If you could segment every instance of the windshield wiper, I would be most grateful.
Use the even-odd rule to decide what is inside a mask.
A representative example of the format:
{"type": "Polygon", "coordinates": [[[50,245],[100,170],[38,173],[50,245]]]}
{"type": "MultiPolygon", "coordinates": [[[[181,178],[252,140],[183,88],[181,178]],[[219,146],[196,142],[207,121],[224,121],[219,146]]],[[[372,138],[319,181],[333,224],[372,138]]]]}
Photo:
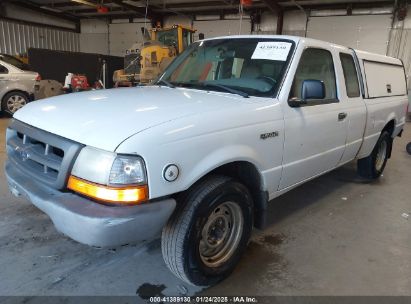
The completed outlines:
{"type": "Polygon", "coordinates": [[[190,81],[192,82],[178,82],[174,84],[179,87],[196,88],[206,88],[206,87],[223,89],[225,91],[234,94],[239,95],[245,98],[249,98],[249,94],[243,91],[238,90],[224,85],[211,83],[200,82],[194,81],[190,81]]]}
{"type": "Polygon", "coordinates": [[[161,84],[167,85],[166,86],[171,88],[175,88],[175,85],[163,79],[159,79],[156,83],[156,84],[161,86],[161,84]]]}
{"type": "Polygon", "coordinates": [[[219,84],[203,83],[202,85],[205,87],[212,87],[219,88],[225,90],[225,91],[230,93],[239,95],[245,98],[249,98],[249,95],[245,92],[238,90],[234,89],[230,87],[219,84]]]}

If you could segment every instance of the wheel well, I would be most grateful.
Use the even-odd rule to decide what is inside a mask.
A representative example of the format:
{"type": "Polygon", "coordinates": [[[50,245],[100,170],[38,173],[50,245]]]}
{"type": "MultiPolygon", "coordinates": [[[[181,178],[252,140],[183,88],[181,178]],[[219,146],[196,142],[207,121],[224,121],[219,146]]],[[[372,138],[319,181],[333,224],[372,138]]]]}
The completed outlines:
{"type": "Polygon", "coordinates": [[[30,96],[30,94],[29,93],[22,90],[14,89],[4,94],[2,100],[3,102],[5,99],[5,97],[11,93],[16,92],[24,94],[28,99],[30,96]]]}
{"type": "Polygon", "coordinates": [[[395,127],[395,122],[394,120],[390,120],[385,126],[381,132],[381,133],[385,131],[386,131],[390,134],[391,138],[391,142],[389,146],[388,154],[388,158],[390,158],[392,153],[393,140],[392,137],[395,127]]]}
{"type": "Polygon", "coordinates": [[[0,111],[5,111],[6,109],[6,105],[4,103],[6,99],[7,96],[11,93],[16,92],[24,94],[27,98],[29,101],[30,97],[30,94],[27,92],[21,90],[15,89],[12,90],[4,94],[1,100],[0,107],[0,111]]]}
{"type": "Polygon", "coordinates": [[[268,192],[263,190],[262,189],[262,178],[258,170],[252,163],[244,161],[236,161],[221,166],[208,173],[206,176],[213,175],[222,175],[231,177],[237,180],[247,187],[251,193],[253,199],[254,215],[254,226],[261,229],[264,225],[265,219],[265,211],[267,207],[268,197],[268,192]]]}
{"type": "Polygon", "coordinates": [[[383,129],[382,132],[385,131],[387,131],[392,137],[395,127],[395,122],[396,121],[392,120],[388,122],[383,129]]]}

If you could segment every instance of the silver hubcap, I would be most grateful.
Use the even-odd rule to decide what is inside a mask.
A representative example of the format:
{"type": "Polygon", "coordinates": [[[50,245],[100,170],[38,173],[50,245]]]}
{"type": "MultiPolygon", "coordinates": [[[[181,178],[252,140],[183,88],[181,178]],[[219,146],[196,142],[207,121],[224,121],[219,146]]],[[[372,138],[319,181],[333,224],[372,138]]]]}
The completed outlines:
{"type": "Polygon", "coordinates": [[[376,165],[376,170],[379,171],[381,170],[384,164],[387,153],[387,143],[386,141],[382,141],[379,146],[379,147],[376,158],[376,162],[375,167],[376,165]]]}
{"type": "Polygon", "coordinates": [[[14,113],[25,105],[26,105],[26,100],[22,96],[16,95],[14,95],[10,97],[9,98],[7,101],[7,108],[10,113],[14,113]]]}
{"type": "Polygon", "coordinates": [[[209,267],[218,267],[229,259],[233,254],[237,248],[240,241],[243,229],[243,223],[244,221],[241,209],[239,205],[233,202],[224,202],[213,210],[202,229],[201,238],[199,249],[200,256],[204,264],[209,267]]]}

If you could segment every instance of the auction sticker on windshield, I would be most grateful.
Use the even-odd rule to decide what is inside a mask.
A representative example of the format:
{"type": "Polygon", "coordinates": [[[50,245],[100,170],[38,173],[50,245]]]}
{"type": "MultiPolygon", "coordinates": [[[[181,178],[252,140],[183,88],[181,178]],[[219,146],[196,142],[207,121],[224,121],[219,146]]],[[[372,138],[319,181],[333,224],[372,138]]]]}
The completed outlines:
{"type": "Polygon", "coordinates": [[[289,52],[292,44],[288,42],[278,42],[271,41],[269,42],[258,42],[258,43],[252,55],[251,59],[264,59],[269,60],[286,61],[289,52]]]}

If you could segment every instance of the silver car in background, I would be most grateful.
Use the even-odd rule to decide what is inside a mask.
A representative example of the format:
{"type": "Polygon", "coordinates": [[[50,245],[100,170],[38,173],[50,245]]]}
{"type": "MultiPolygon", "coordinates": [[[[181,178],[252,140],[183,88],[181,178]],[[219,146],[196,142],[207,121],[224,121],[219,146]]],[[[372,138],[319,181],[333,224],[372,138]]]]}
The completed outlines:
{"type": "Polygon", "coordinates": [[[36,79],[39,79],[39,74],[30,70],[30,66],[12,56],[4,54],[0,54],[0,91],[1,111],[11,116],[19,109],[34,99],[34,87],[36,79]]]}

